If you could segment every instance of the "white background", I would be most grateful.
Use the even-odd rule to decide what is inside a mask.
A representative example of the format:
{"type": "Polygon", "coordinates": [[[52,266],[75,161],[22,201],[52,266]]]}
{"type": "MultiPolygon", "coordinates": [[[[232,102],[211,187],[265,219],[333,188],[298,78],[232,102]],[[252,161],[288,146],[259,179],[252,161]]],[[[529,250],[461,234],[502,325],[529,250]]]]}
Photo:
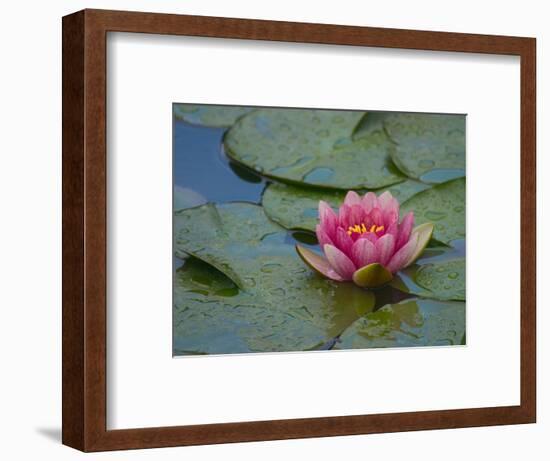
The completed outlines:
{"type": "MultiPolygon", "coordinates": [[[[550,55],[546,48],[548,13],[542,9],[545,2],[480,2],[462,1],[446,7],[440,2],[345,2],[276,2],[214,1],[202,0],[181,2],[125,1],[33,3],[25,1],[4,6],[1,19],[3,61],[1,79],[2,122],[0,183],[3,211],[1,249],[2,286],[0,302],[3,314],[1,341],[3,365],[2,388],[0,405],[3,440],[0,451],[6,459],[76,459],[84,456],[59,444],[61,415],[60,410],[61,229],[60,92],[61,37],[60,16],[86,6],[319,22],[518,35],[538,36],[538,81],[541,86],[548,74],[550,55]]],[[[524,458],[543,460],[548,458],[549,449],[547,436],[550,430],[550,414],[548,357],[550,345],[544,334],[550,317],[543,308],[549,299],[543,285],[548,273],[549,246],[542,240],[539,244],[539,361],[539,423],[535,425],[393,434],[142,451],[92,455],[87,458],[150,459],[279,459],[283,458],[332,459],[350,454],[366,458],[401,458],[431,460],[445,458],[451,460],[477,459],[488,456],[501,460],[524,458]]],[[[543,129],[550,121],[544,118],[550,103],[544,87],[539,87],[539,237],[548,234],[549,223],[542,220],[543,201],[550,191],[550,186],[543,184],[542,178],[549,165],[542,155],[548,143],[543,129]]],[[[504,253],[500,264],[507,262],[504,253]]]]}
{"type": "Polygon", "coordinates": [[[357,48],[176,37],[154,37],[141,34],[110,34],[108,41],[108,121],[107,134],[108,166],[108,317],[107,428],[116,429],[208,423],[514,405],[519,405],[519,298],[519,227],[519,131],[520,97],[519,58],[509,56],[491,57],[467,54],[357,48]],[[254,105],[467,113],[467,347],[266,354],[172,359],[172,199],[172,101],[254,105]],[[356,392],[327,393],[335,383],[345,386],[362,383],[356,392]],[[504,289],[487,291],[487,267],[504,289]],[[487,174],[494,174],[495,153],[499,156],[498,174],[491,177],[491,189],[487,190],[487,174]],[[494,232],[493,225],[505,216],[506,232],[494,232]],[[506,246],[507,264],[496,264],[506,246]],[[218,72],[235,66],[239,72],[218,72]]]}

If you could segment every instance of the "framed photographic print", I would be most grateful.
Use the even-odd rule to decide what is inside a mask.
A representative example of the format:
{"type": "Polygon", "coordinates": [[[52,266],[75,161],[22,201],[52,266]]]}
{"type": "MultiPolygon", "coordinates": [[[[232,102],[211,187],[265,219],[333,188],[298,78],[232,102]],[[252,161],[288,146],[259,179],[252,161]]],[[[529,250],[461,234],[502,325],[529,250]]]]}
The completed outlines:
{"type": "Polygon", "coordinates": [[[527,38],[97,10],[85,10],[63,18],[63,443],[84,451],[94,451],[524,423],[536,421],[535,39],[527,38]]]}

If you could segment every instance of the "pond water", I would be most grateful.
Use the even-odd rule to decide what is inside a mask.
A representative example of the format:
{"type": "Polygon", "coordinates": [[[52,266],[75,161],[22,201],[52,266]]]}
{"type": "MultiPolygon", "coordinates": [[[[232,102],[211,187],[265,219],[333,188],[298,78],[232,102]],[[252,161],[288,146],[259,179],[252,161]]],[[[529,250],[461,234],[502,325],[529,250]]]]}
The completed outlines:
{"type": "MultiPolygon", "coordinates": [[[[175,209],[194,207],[208,202],[217,204],[235,202],[246,202],[261,205],[263,191],[271,182],[253,171],[230,160],[224,152],[223,141],[227,129],[196,125],[175,119],[173,127],[173,176],[175,195],[175,209]],[[183,202],[178,202],[178,189],[184,196],[183,202]]],[[[414,271],[403,271],[396,279],[400,289],[395,288],[396,284],[389,285],[374,291],[375,301],[372,311],[375,312],[384,306],[401,302],[408,299],[414,300],[426,290],[416,283],[414,271]]],[[[435,246],[427,249],[419,261],[421,263],[443,263],[465,257],[465,240],[452,241],[450,246],[435,246]]],[[[283,245],[293,246],[297,243],[320,252],[315,233],[304,230],[288,230],[283,245]]],[[[439,182],[461,176],[454,170],[434,171],[424,175],[425,182],[439,182]]],[[[318,344],[315,348],[321,350],[338,348],[340,333],[333,338],[318,344]]],[[[182,259],[175,257],[175,269],[182,268],[195,258],[182,259]]],[[[175,354],[199,353],[186,346],[174,349],[175,354]]],[[[230,287],[227,292],[239,291],[234,287],[230,287]]],[[[319,171],[314,174],[321,176],[327,172],[319,171]]],[[[460,342],[464,343],[465,337],[460,342]]],[[[402,344],[407,345],[407,340],[402,344]]]]}

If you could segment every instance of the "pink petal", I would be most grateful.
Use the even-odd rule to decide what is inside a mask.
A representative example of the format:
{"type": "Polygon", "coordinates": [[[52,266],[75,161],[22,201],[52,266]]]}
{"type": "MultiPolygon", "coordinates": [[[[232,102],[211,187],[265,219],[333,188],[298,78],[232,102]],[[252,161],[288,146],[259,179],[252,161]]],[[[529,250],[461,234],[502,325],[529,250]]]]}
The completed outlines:
{"type": "Polygon", "coordinates": [[[385,266],[388,262],[394,253],[395,243],[394,237],[390,234],[385,234],[376,241],[375,247],[377,255],[377,262],[385,266]]]}
{"type": "Polygon", "coordinates": [[[354,191],[349,191],[346,195],[344,200],[344,204],[352,206],[353,205],[360,205],[361,203],[361,197],[354,191]]]}
{"type": "Polygon", "coordinates": [[[299,245],[296,245],[296,250],[298,254],[304,262],[314,270],[324,276],[333,280],[339,281],[343,281],[342,277],[339,276],[332,268],[327,260],[322,256],[310,250],[299,245]]]}
{"type": "Polygon", "coordinates": [[[351,237],[343,228],[339,227],[336,233],[336,247],[338,248],[347,255],[351,254],[352,247],[354,243],[353,239],[351,237]]]}
{"type": "Polygon", "coordinates": [[[370,216],[372,222],[378,226],[383,225],[383,217],[382,212],[379,208],[375,208],[371,211],[370,216]]]}
{"type": "Polygon", "coordinates": [[[336,214],[329,204],[321,200],[319,203],[319,217],[321,225],[329,236],[334,236],[338,222],[338,218],[336,214]]]}
{"type": "Polygon", "coordinates": [[[334,244],[334,243],[331,237],[327,234],[322,225],[318,224],[317,224],[316,228],[316,232],[317,238],[321,247],[321,248],[326,244],[334,244]]]}
{"type": "Polygon", "coordinates": [[[354,205],[352,206],[351,207],[350,216],[350,220],[351,224],[349,225],[359,225],[364,222],[365,214],[362,206],[360,205],[354,205]]]}
{"type": "Polygon", "coordinates": [[[387,268],[390,272],[395,273],[400,269],[404,267],[416,250],[416,246],[418,241],[418,235],[414,233],[407,243],[396,252],[388,263],[387,268]]]}
{"type": "Polygon", "coordinates": [[[352,207],[345,204],[340,207],[338,215],[338,225],[343,228],[347,230],[350,225],[352,225],[351,222],[351,208],[352,207]]]}
{"type": "Polygon", "coordinates": [[[378,204],[378,200],[376,194],[372,192],[367,192],[369,193],[366,193],[362,200],[362,203],[365,213],[370,213],[373,208],[377,207],[378,204]]]}
{"type": "Polygon", "coordinates": [[[383,209],[384,226],[389,227],[392,223],[398,222],[399,216],[399,203],[396,199],[392,197],[388,203],[383,209]]]}
{"type": "Polygon", "coordinates": [[[376,233],[369,233],[371,232],[363,234],[358,238],[362,239],[366,239],[370,241],[371,243],[375,244],[378,239],[378,235],[377,237],[376,233]]]}
{"type": "Polygon", "coordinates": [[[414,216],[413,212],[409,212],[404,218],[399,226],[399,233],[396,245],[397,250],[398,249],[405,245],[410,238],[413,226],[414,226],[414,216]]]}
{"type": "Polygon", "coordinates": [[[389,234],[393,236],[394,238],[394,242],[397,242],[398,232],[399,226],[397,222],[395,222],[390,225],[389,225],[387,229],[385,229],[385,234],[389,234]]]}
{"type": "Polygon", "coordinates": [[[360,268],[375,262],[376,257],[376,253],[375,246],[371,241],[365,238],[361,238],[354,243],[351,254],[353,260],[358,268],[360,268]]]}
{"type": "Polygon", "coordinates": [[[393,198],[392,194],[388,191],[386,191],[378,197],[378,207],[384,210],[385,209],[390,205],[393,199],[393,198]]]}
{"type": "Polygon", "coordinates": [[[323,248],[329,263],[336,272],[345,280],[351,280],[356,268],[354,264],[344,253],[334,246],[327,243],[323,248]]]}

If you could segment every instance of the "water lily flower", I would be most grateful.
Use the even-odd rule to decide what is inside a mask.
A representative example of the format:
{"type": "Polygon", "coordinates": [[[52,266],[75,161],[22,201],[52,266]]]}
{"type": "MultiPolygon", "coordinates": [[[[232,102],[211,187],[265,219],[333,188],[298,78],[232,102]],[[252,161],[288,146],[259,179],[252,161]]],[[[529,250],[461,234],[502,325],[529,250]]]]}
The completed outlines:
{"type": "Polygon", "coordinates": [[[324,200],[319,203],[319,223],[316,228],[316,233],[325,257],[296,244],[296,250],[305,263],[323,276],[336,281],[352,281],[359,286],[369,288],[378,287],[390,281],[396,272],[410,265],[422,254],[433,232],[433,224],[425,223],[413,229],[414,223],[414,213],[409,211],[399,223],[399,203],[388,190],[379,196],[372,192],[368,192],[362,197],[354,191],[349,191],[337,214],[324,200]]]}

